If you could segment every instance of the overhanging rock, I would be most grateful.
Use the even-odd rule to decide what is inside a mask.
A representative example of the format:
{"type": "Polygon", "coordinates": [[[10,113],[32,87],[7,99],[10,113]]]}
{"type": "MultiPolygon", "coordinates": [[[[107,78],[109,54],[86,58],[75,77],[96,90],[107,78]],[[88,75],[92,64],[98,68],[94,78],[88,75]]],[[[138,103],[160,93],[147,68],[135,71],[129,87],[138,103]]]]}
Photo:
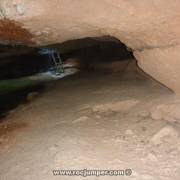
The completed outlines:
{"type": "Polygon", "coordinates": [[[58,43],[74,39],[78,39],[86,37],[96,37],[109,35],[115,37],[120,40],[133,50],[136,57],[141,68],[150,75],[165,85],[178,93],[180,92],[180,75],[179,71],[180,67],[179,51],[180,33],[180,1],[176,0],[170,0],[148,1],[132,0],[134,1],[124,0],[80,0],[76,1],[68,0],[0,0],[0,39],[1,43],[20,43],[32,46],[44,45],[58,43]]]}

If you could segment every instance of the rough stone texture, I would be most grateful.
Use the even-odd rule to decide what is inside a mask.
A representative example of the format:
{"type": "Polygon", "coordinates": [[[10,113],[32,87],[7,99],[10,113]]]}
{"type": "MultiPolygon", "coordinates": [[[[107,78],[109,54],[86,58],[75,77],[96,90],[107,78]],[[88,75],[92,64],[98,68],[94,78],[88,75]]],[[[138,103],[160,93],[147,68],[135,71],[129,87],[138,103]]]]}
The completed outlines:
{"type": "Polygon", "coordinates": [[[32,36],[31,33],[22,27],[21,26],[21,25],[13,21],[14,20],[2,19],[4,20],[0,20],[0,32],[1,42],[2,42],[10,44],[23,44],[31,45],[34,43],[30,40],[32,40],[32,36]]]}
{"type": "Polygon", "coordinates": [[[137,51],[134,53],[136,58],[138,59],[138,65],[147,73],[163,84],[175,91],[175,92],[180,93],[180,85],[179,81],[180,77],[180,70],[179,72],[180,66],[180,46],[169,46],[171,47],[160,48],[156,48],[148,50],[149,49],[142,51],[137,51]]]}
{"type": "MultiPolygon", "coordinates": [[[[178,0],[130,0],[59,0],[0,0],[0,17],[12,20],[17,22],[23,24],[23,28],[27,29],[33,36],[32,40],[36,41],[36,45],[41,45],[50,44],[67,41],[67,40],[76,39],[87,37],[95,37],[107,35],[113,36],[119,39],[129,47],[134,50],[136,58],[138,59],[140,67],[149,74],[170,88],[177,92],[180,92],[180,83],[177,82],[180,76],[179,70],[180,64],[178,59],[179,55],[180,29],[180,1],[178,0]]],[[[2,37],[0,41],[4,40],[2,37]]]]}
{"type": "Polygon", "coordinates": [[[173,127],[169,126],[165,126],[167,127],[164,127],[157,132],[157,133],[153,135],[150,141],[151,143],[155,145],[159,145],[164,143],[168,143],[166,142],[174,144],[175,143],[179,140],[178,138],[179,134],[178,136],[178,131],[176,131],[173,127]]]}

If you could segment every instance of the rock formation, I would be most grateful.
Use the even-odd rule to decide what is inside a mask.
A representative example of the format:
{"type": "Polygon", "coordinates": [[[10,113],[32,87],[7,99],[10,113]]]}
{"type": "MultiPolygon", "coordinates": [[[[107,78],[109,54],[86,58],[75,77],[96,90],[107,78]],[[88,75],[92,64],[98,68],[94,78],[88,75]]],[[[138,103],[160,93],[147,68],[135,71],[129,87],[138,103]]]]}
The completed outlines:
{"type": "Polygon", "coordinates": [[[179,44],[180,40],[180,1],[178,0],[125,0],[52,0],[0,0],[0,39],[1,43],[10,44],[25,44],[31,46],[35,46],[51,44],[64,42],[68,40],[79,39],[87,37],[91,37],[112,36],[118,39],[132,49],[140,67],[147,73],[157,80],[177,93],[180,93],[180,70],[180,48],[179,44]]]}

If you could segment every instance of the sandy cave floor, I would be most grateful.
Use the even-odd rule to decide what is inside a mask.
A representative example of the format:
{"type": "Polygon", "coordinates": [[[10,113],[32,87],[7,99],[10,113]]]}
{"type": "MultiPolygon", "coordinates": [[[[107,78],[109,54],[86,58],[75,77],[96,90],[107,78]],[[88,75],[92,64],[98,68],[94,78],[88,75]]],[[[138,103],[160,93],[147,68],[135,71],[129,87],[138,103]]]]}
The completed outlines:
{"type": "Polygon", "coordinates": [[[78,179],[124,179],[147,180],[180,180],[180,143],[179,133],[180,128],[178,118],[180,118],[179,105],[180,101],[171,91],[152,80],[134,73],[128,73],[121,74],[93,73],[85,73],[66,78],[57,82],[49,87],[46,91],[36,99],[28,104],[20,106],[9,114],[5,120],[1,122],[0,127],[1,131],[0,136],[0,180],[23,180],[78,179]],[[132,169],[132,175],[128,177],[103,176],[99,177],[53,176],[52,169],[88,169],[107,170],[128,169],[132,169]]]}

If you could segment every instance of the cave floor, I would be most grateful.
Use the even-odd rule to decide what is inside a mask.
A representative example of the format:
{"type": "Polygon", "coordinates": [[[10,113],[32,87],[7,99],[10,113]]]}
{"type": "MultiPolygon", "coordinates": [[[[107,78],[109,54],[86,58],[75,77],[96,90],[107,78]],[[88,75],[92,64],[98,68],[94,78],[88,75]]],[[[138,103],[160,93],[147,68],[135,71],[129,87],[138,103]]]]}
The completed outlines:
{"type": "Polygon", "coordinates": [[[83,73],[57,81],[55,84],[49,86],[44,93],[34,100],[13,110],[9,114],[0,125],[1,130],[0,135],[0,180],[24,180],[81,179],[107,179],[168,180],[179,180],[180,176],[180,161],[179,126],[177,115],[175,119],[171,113],[168,120],[166,112],[175,104],[178,106],[179,100],[171,91],[154,81],[133,72],[111,74],[98,72],[100,73],[83,73]],[[95,170],[119,170],[132,169],[132,175],[127,177],[126,176],[103,176],[99,177],[93,176],[89,177],[71,176],[54,176],[52,170],[60,170],[67,169],[78,170],[82,169],[95,170]],[[155,111],[159,108],[161,111],[155,111]]]}

